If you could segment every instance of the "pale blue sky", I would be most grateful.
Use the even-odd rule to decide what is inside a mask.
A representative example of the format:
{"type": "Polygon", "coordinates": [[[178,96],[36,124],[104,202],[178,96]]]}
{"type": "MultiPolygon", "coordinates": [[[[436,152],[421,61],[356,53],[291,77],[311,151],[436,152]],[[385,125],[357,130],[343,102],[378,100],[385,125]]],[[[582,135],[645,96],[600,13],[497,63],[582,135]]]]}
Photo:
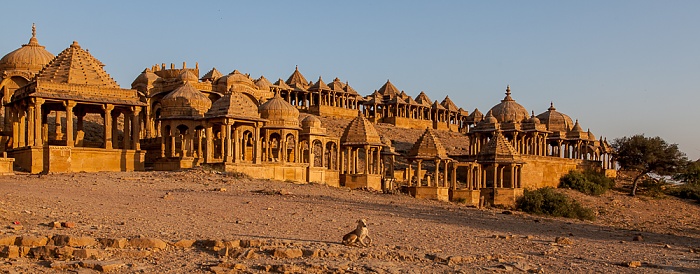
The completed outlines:
{"type": "Polygon", "coordinates": [[[696,80],[700,74],[700,1],[618,1],[214,1],[14,1],[2,6],[0,52],[4,55],[26,43],[31,35],[31,23],[37,24],[39,42],[56,55],[76,40],[106,65],[106,69],[122,87],[127,87],[144,68],[161,63],[192,66],[198,61],[202,74],[214,66],[224,74],[237,69],[254,77],[264,76],[272,81],[290,76],[296,64],[309,81],[321,76],[327,82],[338,76],[364,95],[370,94],[388,79],[414,97],[424,90],[433,101],[449,95],[457,105],[471,111],[477,107],[484,113],[503,98],[506,85],[511,84],[514,99],[537,114],[546,111],[550,102],[594,133],[611,139],[642,133],[675,143],[694,160],[700,157],[700,107],[700,91],[696,80]]]}

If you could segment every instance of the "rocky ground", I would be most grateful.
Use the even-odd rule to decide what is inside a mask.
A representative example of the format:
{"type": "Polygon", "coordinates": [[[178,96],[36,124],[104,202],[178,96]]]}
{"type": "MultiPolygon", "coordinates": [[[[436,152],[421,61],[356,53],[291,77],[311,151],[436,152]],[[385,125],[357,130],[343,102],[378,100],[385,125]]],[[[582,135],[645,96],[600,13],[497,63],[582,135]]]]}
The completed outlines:
{"type": "Polygon", "coordinates": [[[487,273],[495,272],[533,273],[637,273],[700,272],[700,207],[696,204],[673,198],[656,199],[627,196],[616,191],[596,198],[568,190],[561,190],[597,211],[599,217],[594,221],[542,217],[501,209],[476,209],[460,204],[416,199],[400,194],[386,194],[309,184],[301,185],[275,181],[249,179],[205,169],[183,172],[144,172],[53,174],[43,176],[23,174],[0,177],[0,273],[53,273],[58,272],[89,273],[103,271],[114,273],[230,273],[247,272],[330,273],[487,273]],[[370,247],[350,247],[339,244],[342,236],[354,228],[356,219],[367,219],[372,243],[370,247]]]}

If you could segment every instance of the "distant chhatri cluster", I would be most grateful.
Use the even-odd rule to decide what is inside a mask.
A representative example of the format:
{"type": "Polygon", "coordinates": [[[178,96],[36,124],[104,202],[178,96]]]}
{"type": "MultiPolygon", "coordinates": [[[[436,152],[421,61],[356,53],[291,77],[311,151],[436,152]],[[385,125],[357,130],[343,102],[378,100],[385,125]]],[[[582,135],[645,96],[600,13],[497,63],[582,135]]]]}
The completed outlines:
{"type": "Polygon", "coordinates": [[[316,82],[306,80],[297,67],[286,81],[279,79],[273,83],[263,76],[255,79],[236,70],[224,76],[215,67],[200,77],[199,64],[193,68],[158,65],[147,68],[134,80],[130,89],[122,89],[104,70],[104,65],[75,42],[55,57],[39,45],[34,26],[30,42],[0,59],[3,125],[0,147],[10,157],[0,160],[0,173],[12,173],[12,167],[33,173],[126,170],[176,170],[205,165],[258,178],[322,183],[334,186],[365,187],[389,191],[400,189],[416,197],[444,200],[463,199],[475,205],[484,200],[494,204],[510,205],[524,189],[558,185],[559,177],[572,169],[595,168],[612,172],[611,148],[603,138],[597,139],[568,116],[557,111],[552,104],[548,110],[536,116],[511,98],[510,86],[506,88],[506,97],[484,115],[477,109],[470,113],[459,107],[447,96],[441,102],[433,101],[423,91],[414,99],[389,81],[365,98],[349,85],[338,78],[326,84],[320,76],[316,82]],[[396,153],[390,140],[381,136],[374,126],[378,122],[404,128],[425,130],[406,155],[396,153]],[[458,132],[467,135],[469,151],[464,155],[448,155],[434,130],[458,132]],[[351,120],[340,136],[329,135],[316,115],[351,120]],[[85,138],[85,123],[88,116],[96,117],[102,129],[95,142],[85,138]],[[405,164],[405,168],[396,169],[396,156],[405,164]],[[300,122],[301,112],[311,114],[300,122]]]}

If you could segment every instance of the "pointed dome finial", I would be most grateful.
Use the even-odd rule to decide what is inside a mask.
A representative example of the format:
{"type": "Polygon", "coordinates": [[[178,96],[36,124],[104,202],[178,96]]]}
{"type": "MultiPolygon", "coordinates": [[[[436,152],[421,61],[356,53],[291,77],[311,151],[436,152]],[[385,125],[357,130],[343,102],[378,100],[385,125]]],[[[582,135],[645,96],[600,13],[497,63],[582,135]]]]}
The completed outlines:
{"type": "Polygon", "coordinates": [[[552,100],[550,103],[550,107],[547,109],[550,111],[555,111],[556,109],[554,106],[552,100]]]}
{"type": "Polygon", "coordinates": [[[36,26],[33,22],[32,27],[32,36],[29,41],[28,45],[35,46],[39,46],[38,41],[36,37],[36,26]]]}
{"type": "Polygon", "coordinates": [[[295,70],[298,71],[298,65],[295,65],[295,70]]]}
{"type": "Polygon", "coordinates": [[[507,84],[506,95],[510,95],[511,93],[510,86],[508,85],[507,84]]]}

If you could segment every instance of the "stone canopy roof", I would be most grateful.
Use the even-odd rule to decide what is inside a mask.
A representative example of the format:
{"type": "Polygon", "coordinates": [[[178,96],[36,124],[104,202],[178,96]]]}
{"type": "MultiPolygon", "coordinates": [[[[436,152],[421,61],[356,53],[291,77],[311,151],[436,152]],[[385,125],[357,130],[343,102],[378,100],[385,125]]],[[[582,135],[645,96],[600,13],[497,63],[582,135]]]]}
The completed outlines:
{"type": "Polygon", "coordinates": [[[573,122],[571,118],[567,115],[563,113],[557,111],[552,102],[549,107],[547,111],[542,113],[536,116],[541,122],[547,126],[547,130],[555,132],[568,132],[573,126],[573,122]]]}
{"type": "Polygon", "coordinates": [[[387,80],[387,82],[377,91],[383,96],[388,96],[392,98],[399,95],[400,93],[400,91],[389,81],[391,80],[387,80]]]}
{"type": "Polygon", "coordinates": [[[122,89],[103,69],[104,65],[75,41],[72,45],[60,53],[45,67],[39,72],[33,82],[17,91],[13,97],[12,102],[29,97],[37,97],[64,100],[71,100],[96,103],[108,103],[122,105],[133,105],[144,106],[145,103],[140,102],[137,91],[132,89],[122,89]]]}
{"type": "Polygon", "coordinates": [[[457,112],[459,109],[449,97],[450,96],[446,96],[440,104],[448,110],[453,112],[457,112]]]}
{"type": "Polygon", "coordinates": [[[310,87],[309,86],[308,90],[313,91],[330,91],[331,89],[329,86],[324,83],[321,76],[319,76],[319,78],[317,82],[310,87]]]}
{"type": "Polygon", "coordinates": [[[409,152],[407,156],[410,158],[421,159],[449,159],[446,150],[437,137],[433,133],[430,129],[426,128],[425,132],[418,139],[409,152]]]}
{"type": "Polygon", "coordinates": [[[215,81],[223,76],[223,74],[215,68],[213,68],[203,76],[200,79],[200,80],[205,81],[215,81]]]}
{"type": "Polygon", "coordinates": [[[298,65],[294,71],[287,80],[285,83],[291,87],[298,89],[307,90],[310,85],[306,78],[302,75],[298,69],[298,65]]]}
{"type": "Polygon", "coordinates": [[[353,145],[357,146],[364,145],[371,145],[382,146],[381,138],[373,124],[365,118],[361,111],[358,111],[358,116],[352,120],[349,124],[345,129],[341,138],[341,145],[353,145]]]}
{"type": "Polygon", "coordinates": [[[215,101],[205,115],[206,118],[214,118],[223,117],[244,120],[262,120],[258,111],[258,107],[256,105],[249,97],[242,93],[234,91],[225,95],[221,98],[215,101]]]}
{"type": "Polygon", "coordinates": [[[494,163],[521,163],[522,160],[520,155],[501,133],[498,129],[494,134],[494,135],[489,141],[482,149],[477,156],[477,161],[481,162],[494,163]]]}
{"type": "Polygon", "coordinates": [[[292,90],[293,88],[286,84],[286,82],[280,78],[273,84],[273,85],[279,88],[279,89],[286,90],[292,90]]]}
{"type": "Polygon", "coordinates": [[[111,88],[119,88],[118,84],[103,69],[103,64],[89,53],[81,48],[77,41],[74,41],[72,45],[63,51],[42,70],[37,76],[37,81],[56,83],[96,86],[111,88]]]}
{"type": "Polygon", "coordinates": [[[421,91],[419,95],[416,97],[415,101],[422,106],[426,107],[430,107],[432,103],[431,99],[426,95],[424,91],[421,91]]]}
{"type": "Polygon", "coordinates": [[[299,124],[299,112],[296,107],[293,106],[283,99],[277,91],[274,96],[274,97],[259,106],[258,110],[262,118],[268,120],[264,127],[267,128],[283,128],[300,129],[299,124]]]}
{"type": "MultiPolygon", "coordinates": [[[[162,119],[183,118],[199,118],[203,117],[205,113],[212,105],[211,100],[197,89],[191,85],[191,81],[189,80],[182,85],[164,97],[161,102],[163,107],[162,119]]],[[[190,73],[193,77],[193,74],[188,71],[184,73],[190,73]]],[[[183,78],[188,79],[186,74],[183,78]]]]}

